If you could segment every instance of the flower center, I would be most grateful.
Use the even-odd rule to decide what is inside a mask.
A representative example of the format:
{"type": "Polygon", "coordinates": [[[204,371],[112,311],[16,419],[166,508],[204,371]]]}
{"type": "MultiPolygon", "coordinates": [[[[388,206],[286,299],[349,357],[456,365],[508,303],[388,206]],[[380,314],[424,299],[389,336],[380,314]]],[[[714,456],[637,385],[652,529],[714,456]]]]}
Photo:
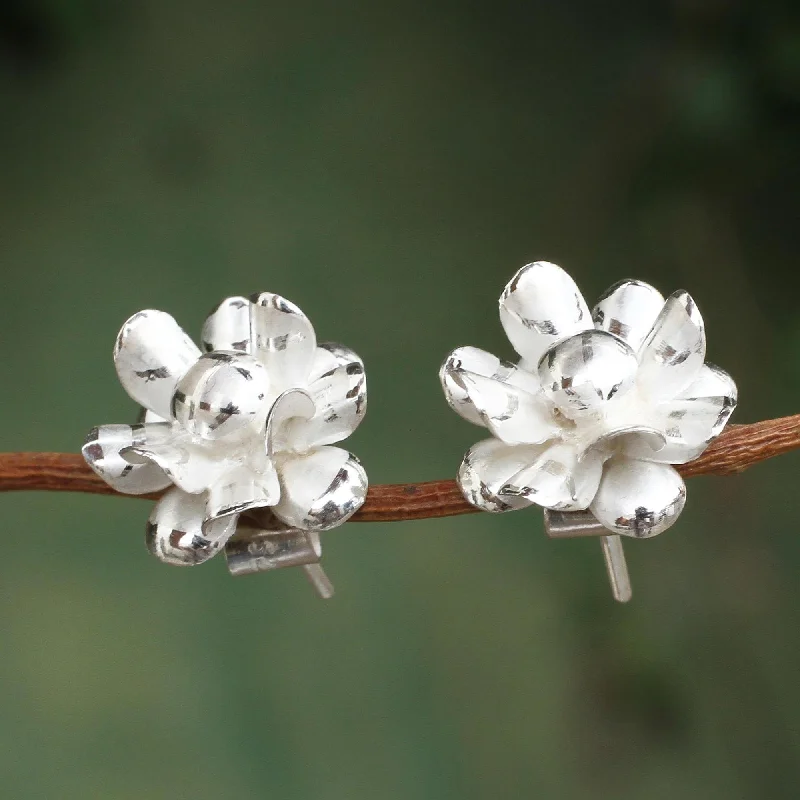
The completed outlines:
{"type": "Polygon", "coordinates": [[[267,402],[269,379],[265,368],[252,356],[240,353],[216,351],[202,355],[178,383],[172,399],[172,416],[185,430],[206,440],[216,440],[244,430],[255,421],[263,424],[268,409],[267,402]]]}
{"type": "Polygon", "coordinates": [[[538,365],[538,371],[544,395],[561,411],[568,417],[596,410],[613,399],[624,395],[633,384],[638,365],[635,353],[626,343],[606,331],[593,330],[576,334],[555,344],[544,353],[538,365]]]}

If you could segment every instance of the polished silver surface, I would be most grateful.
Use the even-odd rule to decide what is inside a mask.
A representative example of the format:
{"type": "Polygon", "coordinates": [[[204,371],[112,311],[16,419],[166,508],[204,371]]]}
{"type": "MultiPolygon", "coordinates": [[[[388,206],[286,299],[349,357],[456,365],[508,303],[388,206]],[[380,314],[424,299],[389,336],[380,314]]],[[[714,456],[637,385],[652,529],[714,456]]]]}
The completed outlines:
{"type": "Polygon", "coordinates": [[[642,345],[639,356],[640,365],[637,377],[638,385],[649,401],[656,402],[674,398],[696,378],[705,358],[706,340],[703,320],[697,307],[690,295],[682,290],[676,292],[667,299],[650,333],[642,345]]]}
{"type": "MultiPolygon", "coordinates": [[[[158,465],[144,459],[137,463],[131,463],[130,459],[123,457],[122,453],[137,445],[144,445],[148,435],[148,428],[143,424],[131,425],[117,424],[97,427],[90,431],[82,448],[82,453],[89,466],[111,486],[118,491],[130,494],[145,494],[161,490],[170,485],[171,479],[158,465]]],[[[156,426],[149,426],[150,436],[168,436],[169,424],[163,423],[156,426]]]]}
{"type": "Polygon", "coordinates": [[[308,389],[317,412],[309,419],[299,414],[293,421],[289,436],[299,450],[337,443],[345,439],[358,427],[367,410],[367,380],[363,362],[355,352],[341,344],[327,342],[319,345],[309,380],[308,389]]]}
{"type": "Polygon", "coordinates": [[[610,530],[618,534],[638,538],[650,538],[668,529],[676,520],[685,506],[686,492],[684,481],[676,470],[669,465],[620,457],[612,459],[606,464],[600,484],[590,508],[595,517],[610,530]]]}
{"type": "Polygon", "coordinates": [[[200,350],[169,314],[154,310],[145,310],[135,314],[126,321],[119,332],[114,349],[114,362],[120,382],[130,396],[139,404],[166,419],[170,417],[172,397],[178,381],[196,361],[200,354],[200,350]]]}
{"type": "Polygon", "coordinates": [[[270,459],[264,458],[260,469],[255,469],[248,465],[226,470],[207,490],[206,505],[208,517],[213,518],[242,513],[261,508],[274,506],[279,500],[281,492],[280,482],[276,467],[270,459]]]}
{"type": "Polygon", "coordinates": [[[737,389],[731,377],[717,366],[707,363],[702,366],[694,380],[671,400],[659,403],[653,409],[652,422],[664,432],[665,446],[654,453],[643,451],[642,443],[631,439],[626,443],[625,452],[632,457],[672,464],[686,463],[699,456],[713,439],[723,430],[735,408],[737,400],[737,389]]]}
{"type": "Polygon", "coordinates": [[[517,352],[530,363],[535,365],[547,349],[556,342],[592,327],[592,322],[588,306],[573,279],[560,267],[549,262],[539,261],[522,267],[504,289],[499,301],[500,319],[507,336],[517,352]]]}
{"type": "Polygon", "coordinates": [[[322,531],[337,527],[351,517],[363,504],[366,498],[368,483],[366,472],[356,457],[345,450],[334,446],[326,446],[306,455],[282,456],[276,460],[281,481],[281,498],[273,508],[274,514],[288,525],[306,530],[322,531]]]}
{"type": "Polygon", "coordinates": [[[621,537],[614,535],[601,537],[601,545],[610,585],[614,599],[623,603],[628,602],[632,597],[632,589],[621,537]]]}
{"type": "MultiPolygon", "coordinates": [[[[492,437],[473,446],[462,461],[457,480],[468,502],[492,513],[513,510],[535,503],[547,509],[572,514],[590,509],[606,532],[645,539],[664,531],[676,521],[685,503],[685,485],[671,465],[696,459],[724,427],[736,405],[736,386],[726,372],[705,362],[706,340],[703,319],[689,294],[680,290],[665,300],[657,290],[641,281],[625,280],[608,289],[591,312],[573,280],[560,267],[545,261],[523,266],[500,296],[500,320],[520,360],[513,365],[475,347],[460,347],[447,356],[439,375],[447,402],[463,418],[488,430],[492,437]]],[[[612,536],[604,550],[617,595],[626,595],[621,546],[612,536]]]]}
{"type": "Polygon", "coordinates": [[[452,408],[470,422],[487,427],[495,436],[508,444],[539,444],[552,438],[557,429],[557,423],[549,406],[540,391],[541,387],[537,376],[477,348],[463,347],[450,354],[440,369],[440,379],[447,399],[452,408]]]}
{"type": "Polygon", "coordinates": [[[265,425],[265,437],[266,454],[271,457],[285,450],[291,450],[293,438],[290,424],[295,423],[306,422],[314,417],[316,413],[316,405],[308,392],[302,389],[289,389],[280,394],[275,400],[267,414],[265,425]]]}
{"type": "Polygon", "coordinates": [[[229,541],[226,546],[225,551],[228,568],[232,575],[237,576],[273,570],[290,566],[299,566],[319,562],[321,555],[318,536],[310,535],[305,531],[295,529],[283,533],[271,532],[255,532],[246,538],[229,541]]]}
{"type": "Polygon", "coordinates": [[[628,279],[621,281],[608,289],[601,297],[592,311],[592,318],[596,328],[613,334],[637,351],[649,333],[664,304],[664,299],[660,292],[648,284],[641,281],[628,279]]]}
{"type": "Polygon", "coordinates": [[[468,502],[484,511],[496,513],[522,508],[530,505],[532,501],[523,495],[501,494],[501,490],[515,475],[537,459],[543,451],[544,446],[510,446],[497,439],[491,438],[477,443],[467,452],[462,460],[457,478],[461,490],[468,502]]]}
{"type": "MultiPolygon", "coordinates": [[[[317,532],[342,524],[365,502],[368,477],[355,456],[333,444],[346,439],[362,421],[366,410],[366,381],[363,362],[352,350],[337,344],[318,345],[313,327],[301,309],[278,295],[264,292],[251,298],[229,297],[214,310],[203,327],[203,354],[167,313],[146,310],[131,317],[122,328],[113,353],[122,386],[146,411],[141,425],[106,425],[93,429],[82,451],[87,462],[98,475],[120,492],[145,493],[175,485],[156,505],[147,527],[147,547],[165,563],[185,565],[203,562],[220,550],[237,530],[240,515],[266,508],[281,525],[298,532],[294,540],[284,531],[285,552],[295,552],[302,535],[318,549],[317,532]]],[[[333,592],[326,577],[315,567],[309,577],[323,596],[333,592]]],[[[289,561],[276,559],[277,567],[289,561]]]]}
{"type": "Polygon", "coordinates": [[[319,532],[288,528],[268,512],[262,512],[239,525],[236,535],[225,544],[225,554],[229,572],[234,576],[243,576],[287,567],[302,566],[306,576],[320,598],[329,599],[334,595],[334,587],[319,563],[321,556],[321,545],[319,532]],[[264,526],[259,528],[259,522],[264,526]]]}
{"type": "Polygon", "coordinates": [[[595,450],[588,450],[582,454],[566,442],[553,442],[536,459],[513,476],[500,490],[500,495],[523,497],[545,508],[557,510],[581,510],[586,508],[596,493],[603,469],[602,452],[595,450]]]}
{"type": "Polygon", "coordinates": [[[330,599],[334,594],[334,587],[320,564],[312,564],[304,565],[303,569],[309,582],[321,599],[330,599]]]}
{"type": "Polygon", "coordinates": [[[592,330],[574,335],[551,346],[541,358],[538,368],[538,374],[544,396],[555,406],[569,416],[582,412],[600,409],[614,398],[619,398],[626,394],[633,385],[639,364],[635,353],[625,342],[608,332],[592,330]]]}
{"type": "Polygon", "coordinates": [[[165,563],[178,566],[191,566],[204,562],[216,554],[236,530],[236,517],[209,518],[206,514],[205,503],[202,496],[186,494],[174,486],[154,506],[146,526],[146,545],[149,551],[165,563]]]}
{"type": "Polygon", "coordinates": [[[270,382],[266,369],[254,357],[240,353],[215,351],[202,355],[178,382],[172,400],[171,409],[173,418],[189,433],[200,438],[214,440],[244,432],[261,421],[258,416],[265,415],[265,400],[269,394],[270,382]]]}
{"type": "Polygon", "coordinates": [[[570,512],[555,511],[550,509],[545,509],[543,514],[545,533],[552,539],[564,539],[607,536],[609,532],[607,528],[597,520],[591,512],[587,510],[570,512]]]}

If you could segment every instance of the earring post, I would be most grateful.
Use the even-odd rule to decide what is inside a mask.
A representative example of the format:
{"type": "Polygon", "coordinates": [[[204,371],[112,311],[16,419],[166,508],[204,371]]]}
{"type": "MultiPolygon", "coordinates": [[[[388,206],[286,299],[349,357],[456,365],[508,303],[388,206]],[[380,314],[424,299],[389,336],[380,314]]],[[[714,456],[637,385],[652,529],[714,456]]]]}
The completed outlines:
{"type": "Polygon", "coordinates": [[[319,563],[315,563],[302,566],[309,581],[321,599],[330,599],[334,594],[334,587],[327,575],[319,563]]]}
{"type": "Polygon", "coordinates": [[[632,589],[621,537],[617,535],[601,536],[601,545],[613,597],[617,602],[626,603],[632,599],[632,589]]]}
{"type": "Polygon", "coordinates": [[[564,512],[544,509],[544,523],[545,531],[549,537],[555,539],[599,537],[613,597],[619,602],[628,602],[632,596],[631,584],[621,537],[615,534],[610,534],[608,529],[599,522],[590,511],[564,512]]]}

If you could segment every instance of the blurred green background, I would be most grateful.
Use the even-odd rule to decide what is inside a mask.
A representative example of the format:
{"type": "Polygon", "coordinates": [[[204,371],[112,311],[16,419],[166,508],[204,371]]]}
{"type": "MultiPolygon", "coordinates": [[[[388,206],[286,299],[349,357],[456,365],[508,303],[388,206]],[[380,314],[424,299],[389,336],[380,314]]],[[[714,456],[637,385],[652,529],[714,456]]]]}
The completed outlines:
{"type": "MultiPolygon", "coordinates": [[[[167,309],[195,336],[208,310],[225,296],[262,290],[281,292],[308,312],[320,337],[348,343],[364,357],[370,382],[370,413],[350,443],[376,483],[449,477],[480,432],[447,410],[435,374],[446,352],[466,343],[511,356],[496,314],[496,297],[518,266],[540,257],[571,271],[590,301],[620,277],[641,277],[666,292],[688,287],[703,311],[709,331],[709,358],[737,377],[741,400],[735,423],[800,411],[800,272],[797,263],[800,20],[796,3],[677,0],[670,2],[273,2],[6,0],[0,7],[0,329],[4,352],[2,450],[76,450],[93,424],[128,421],[135,411],[116,379],[109,352],[120,324],[139,308],[167,309]]],[[[596,541],[550,542],[535,510],[403,524],[348,525],[324,537],[324,563],[338,590],[332,602],[320,602],[297,569],[234,581],[220,558],[192,571],[165,568],[142,547],[148,504],[140,500],[35,493],[0,496],[6,543],[0,568],[0,796],[12,798],[381,798],[795,798],[800,784],[800,509],[795,488],[799,457],[790,454],[737,477],[693,479],[681,523],[663,537],[627,546],[635,599],[627,608],[613,604],[596,541]]]]}

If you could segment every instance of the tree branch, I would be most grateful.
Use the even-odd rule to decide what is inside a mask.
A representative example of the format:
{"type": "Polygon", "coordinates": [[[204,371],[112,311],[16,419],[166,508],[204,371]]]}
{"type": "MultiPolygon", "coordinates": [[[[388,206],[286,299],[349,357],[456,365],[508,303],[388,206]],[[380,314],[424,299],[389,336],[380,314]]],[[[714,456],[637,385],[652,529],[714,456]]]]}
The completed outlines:
{"type": "MultiPolygon", "coordinates": [[[[676,467],[685,478],[706,474],[727,475],[737,473],[759,462],[800,448],[800,414],[746,425],[730,425],[696,461],[676,467]]],[[[38,490],[43,491],[66,491],[157,499],[161,494],[139,495],[121,495],[106,484],[87,466],[81,455],[64,453],[0,453],[0,491],[38,490]]],[[[418,483],[371,486],[365,504],[352,519],[356,521],[397,521],[451,516],[476,512],[475,508],[467,503],[453,479],[418,483]]]]}

